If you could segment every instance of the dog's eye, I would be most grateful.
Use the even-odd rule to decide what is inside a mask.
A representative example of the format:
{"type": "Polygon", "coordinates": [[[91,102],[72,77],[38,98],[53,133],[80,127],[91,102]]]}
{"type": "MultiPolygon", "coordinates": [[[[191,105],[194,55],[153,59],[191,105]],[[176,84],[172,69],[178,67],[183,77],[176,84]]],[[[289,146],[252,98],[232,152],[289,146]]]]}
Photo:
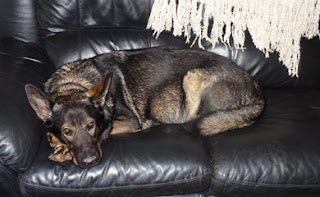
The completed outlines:
{"type": "Polygon", "coordinates": [[[93,121],[90,121],[87,125],[87,130],[90,130],[94,128],[94,126],[95,126],[93,121]]]}
{"type": "Polygon", "coordinates": [[[72,135],[72,130],[68,128],[64,128],[63,130],[64,134],[68,135],[72,135]]]}

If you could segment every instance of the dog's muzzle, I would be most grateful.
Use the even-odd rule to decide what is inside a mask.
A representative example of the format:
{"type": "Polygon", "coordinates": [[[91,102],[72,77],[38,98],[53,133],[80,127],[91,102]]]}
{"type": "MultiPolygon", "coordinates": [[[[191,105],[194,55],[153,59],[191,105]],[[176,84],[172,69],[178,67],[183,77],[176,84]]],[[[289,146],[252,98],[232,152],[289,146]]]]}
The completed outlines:
{"type": "Polygon", "coordinates": [[[88,167],[93,166],[97,164],[99,160],[99,154],[95,149],[89,148],[85,147],[87,148],[83,148],[83,149],[80,156],[80,161],[78,161],[80,167],[88,167]]]}

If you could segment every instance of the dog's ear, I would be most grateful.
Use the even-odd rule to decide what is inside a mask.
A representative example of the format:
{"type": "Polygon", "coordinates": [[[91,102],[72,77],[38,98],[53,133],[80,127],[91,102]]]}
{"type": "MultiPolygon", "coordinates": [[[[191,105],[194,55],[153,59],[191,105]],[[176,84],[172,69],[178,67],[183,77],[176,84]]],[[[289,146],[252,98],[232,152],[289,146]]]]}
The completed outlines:
{"type": "Polygon", "coordinates": [[[51,99],[43,92],[39,89],[32,85],[28,84],[25,87],[25,91],[30,104],[36,113],[38,117],[46,123],[51,121],[51,114],[52,116],[51,109],[51,99]]]}
{"type": "Polygon", "coordinates": [[[88,91],[88,93],[93,102],[96,106],[100,106],[101,107],[105,105],[106,101],[106,97],[109,91],[111,85],[112,77],[112,73],[108,73],[105,77],[92,88],[88,91]]]}

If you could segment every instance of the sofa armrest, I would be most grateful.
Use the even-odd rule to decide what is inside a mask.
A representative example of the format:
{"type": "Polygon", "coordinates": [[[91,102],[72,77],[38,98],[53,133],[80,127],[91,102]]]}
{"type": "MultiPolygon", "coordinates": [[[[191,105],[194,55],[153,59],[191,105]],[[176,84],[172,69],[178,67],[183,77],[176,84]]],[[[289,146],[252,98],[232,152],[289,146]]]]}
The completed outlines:
{"type": "Polygon", "coordinates": [[[12,39],[2,39],[0,42],[0,112],[0,163],[16,171],[26,170],[33,160],[37,151],[43,131],[44,130],[41,123],[37,118],[27,100],[24,89],[25,83],[31,83],[41,88],[42,84],[50,75],[54,69],[51,65],[43,50],[35,44],[30,43],[26,43],[12,39]]]}
{"type": "Polygon", "coordinates": [[[18,173],[7,167],[2,165],[0,165],[0,175],[1,173],[0,180],[0,192],[1,196],[20,197],[22,196],[21,192],[19,188],[18,177],[18,173]]]}

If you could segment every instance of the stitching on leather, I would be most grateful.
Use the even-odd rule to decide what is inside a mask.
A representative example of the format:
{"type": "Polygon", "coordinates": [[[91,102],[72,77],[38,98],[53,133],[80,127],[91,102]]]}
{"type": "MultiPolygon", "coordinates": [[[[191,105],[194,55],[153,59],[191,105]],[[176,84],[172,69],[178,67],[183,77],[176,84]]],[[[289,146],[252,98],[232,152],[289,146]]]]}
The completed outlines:
{"type": "Polygon", "coordinates": [[[182,183],[190,183],[201,180],[201,179],[210,178],[210,173],[200,176],[191,178],[192,179],[174,181],[172,182],[163,183],[147,184],[136,185],[122,186],[112,186],[108,187],[92,188],[59,188],[46,186],[31,184],[21,180],[21,178],[19,175],[19,182],[29,187],[33,187],[38,189],[49,190],[47,191],[53,190],[66,191],[78,192],[89,191],[94,191],[113,190],[127,190],[135,188],[135,189],[144,188],[158,187],[170,185],[176,185],[182,183]]]}
{"type": "Polygon", "coordinates": [[[238,181],[229,179],[220,175],[215,175],[217,176],[213,176],[212,180],[215,181],[223,183],[228,183],[244,185],[255,186],[260,186],[272,188],[320,188],[320,183],[319,185],[309,184],[304,185],[300,184],[274,184],[264,183],[246,182],[238,181]]]}

